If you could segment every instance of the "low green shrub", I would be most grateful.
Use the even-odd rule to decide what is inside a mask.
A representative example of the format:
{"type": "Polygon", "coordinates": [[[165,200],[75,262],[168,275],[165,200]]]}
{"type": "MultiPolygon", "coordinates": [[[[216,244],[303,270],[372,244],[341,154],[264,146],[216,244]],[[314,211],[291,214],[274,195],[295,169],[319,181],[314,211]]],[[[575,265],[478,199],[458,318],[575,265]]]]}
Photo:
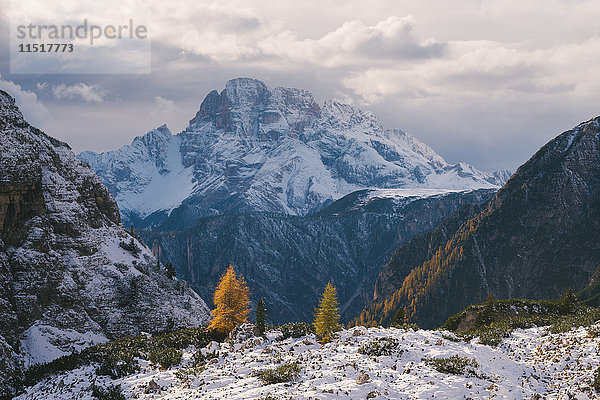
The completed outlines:
{"type": "Polygon", "coordinates": [[[203,354],[201,350],[199,350],[193,354],[193,364],[194,366],[198,366],[206,364],[206,362],[219,357],[219,352],[217,351],[212,352],[205,354],[203,354]]]}
{"type": "Polygon", "coordinates": [[[315,334],[315,330],[314,325],[303,322],[297,322],[293,323],[289,323],[273,328],[281,331],[284,339],[291,338],[298,338],[312,334],[315,334]]]}
{"type": "Polygon", "coordinates": [[[288,382],[292,381],[298,378],[301,370],[300,362],[290,362],[277,367],[271,369],[267,369],[259,371],[256,374],[263,383],[267,385],[288,382]]]}
{"type": "Polygon", "coordinates": [[[119,244],[120,247],[125,250],[131,252],[134,257],[138,258],[139,254],[141,253],[141,249],[137,245],[134,240],[135,239],[131,239],[130,242],[126,242],[122,241],[119,244]]]}
{"type": "Polygon", "coordinates": [[[448,340],[452,342],[458,342],[463,341],[463,338],[460,336],[455,335],[457,334],[452,334],[442,333],[442,338],[448,340]]]}
{"type": "Polygon", "coordinates": [[[182,355],[182,351],[171,347],[165,348],[159,348],[148,351],[148,360],[152,362],[155,365],[160,365],[161,369],[166,370],[172,366],[177,365],[181,362],[182,355]]]}
{"type": "Polygon", "coordinates": [[[99,364],[96,369],[97,374],[102,375],[109,376],[114,379],[117,379],[135,373],[139,371],[139,366],[135,358],[143,358],[143,353],[146,351],[148,339],[142,336],[125,338],[115,341],[99,345],[89,348],[89,361],[99,364]]]}
{"type": "Polygon", "coordinates": [[[398,324],[394,324],[392,327],[399,329],[407,330],[411,330],[415,331],[419,330],[419,326],[415,323],[400,323],[398,324]]]}
{"type": "Polygon", "coordinates": [[[121,388],[120,385],[112,385],[105,388],[100,387],[94,385],[92,389],[92,395],[95,399],[102,400],[126,400],[121,388]]]}
{"type": "Polygon", "coordinates": [[[361,346],[358,351],[359,353],[374,357],[379,356],[389,356],[395,354],[402,354],[403,350],[399,349],[400,345],[399,341],[394,338],[377,338],[361,346]]]}
{"type": "Polygon", "coordinates": [[[439,372],[457,375],[462,375],[466,373],[464,372],[474,373],[475,369],[479,367],[478,361],[466,357],[462,357],[458,355],[456,355],[446,358],[434,358],[426,359],[425,362],[427,365],[431,366],[439,372]]]}
{"type": "Polygon", "coordinates": [[[600,337],[600,326],[594,325],[596,326],[589,326],[587,329],[589,337],[590,336],[596,338],[596,337],[600,337]]]}
{"type": "Polygon", "coordinates": [[[189,368],[180,368],[176,371],[174,375],[177,379],[183,383],[189,383],[192,379],[193,378],[197,376],[202,372],[204,371],[204,365],[199,365],[201,366],[196,366],[189,368]]]}
{"type": "Polygon", "coordinates": [[[581,326],[590,326],[600,319],[600,308],[590,307],[578,302],[572,293],[567,291],[561,299],[556,301],[546,300],[528,300],[524,299],[496,300],[490,299],[484,304],[470,306],[463,311],[449,318],[441,328],[456,331],[468,312],[477,312],[475,322],[469,330],[461,333],[455,332],[457,336],[466,341],[478,337],[481,344],[496,346],[506,337],[510,336],[513,330],[530,328],[538,326],[549,326],[550,333],[562,333],[581,326]]]}
{"type": "Polygon", "coordinates": [[[589,326],[594,324],[600,320],[600,308],[594,308],[585,306],[577,309],[574,313],[556,318],[550,327],[550,332],[557,333],[567,332],[572,329],[584,326],[589,326]]]}
{"type": "Polygon", "coordinates": [[[60,357],[48,363],[34,364],[25,372],[22,382],[19,382],[19,386],[31,386],[35,384],[53,373],[59,373],[72,370],[81,366],[89,364],[89,350],[87,348],[81,352],[75,352],[70,355],[60,357]]]}

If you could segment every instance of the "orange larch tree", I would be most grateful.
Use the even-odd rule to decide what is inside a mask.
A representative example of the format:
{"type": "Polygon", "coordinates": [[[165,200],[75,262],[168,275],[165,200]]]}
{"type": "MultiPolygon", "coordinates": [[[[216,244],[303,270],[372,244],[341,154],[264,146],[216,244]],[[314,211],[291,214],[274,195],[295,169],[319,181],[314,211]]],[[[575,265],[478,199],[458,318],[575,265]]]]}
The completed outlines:
{"type": "Polygon", "coordinates": [[[249,298],[250,292],[245,280],[241,274],[238,276],[235,271],[231,264],[221,278],[214,295],[215,310],[212,310],[213,318],[208,329],[214,329],[225,333],[229,333],[237,326],[247,321],[250,310],[249,304],[250,302],[249,298]]]}

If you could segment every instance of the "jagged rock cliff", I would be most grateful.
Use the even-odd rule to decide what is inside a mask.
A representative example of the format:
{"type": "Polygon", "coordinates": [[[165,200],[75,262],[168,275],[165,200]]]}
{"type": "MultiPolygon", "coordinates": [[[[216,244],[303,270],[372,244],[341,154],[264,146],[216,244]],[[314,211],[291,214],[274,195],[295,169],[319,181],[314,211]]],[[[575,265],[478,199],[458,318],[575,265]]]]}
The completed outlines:
{"type": "Polygon", "coordinates": [[[374,302],[365,309],[357,321],[369,324],[388,323],[397,309],[404,307],[410,319],[428,327],[439,325],[450,315],[473,303],[480,302],[490,293],[499,298],[557,298],[569,287],[579,291],[589,283],[600,263],[600,244],[597,239],[600,233],[600,116],[565,132],[544,146],[483,206],[464,210],[447,220],[434,231],[421,236],[400,247],[379,276],[376,286],[374,302]]]}
{"type": "Polygon", "coordinates": [[[208,310],[204,302],[183,282],[167,278],[163,267],[159,266],[149,250],[121,226],[118,206],[95,173],[75,157],[68,145],[52,138],[27,123],[9,95],[0,90],[0,283],[0,387],[23,367],[31,363],[47,361],[64,354],[100,341],[144,331],[158,331],[207,322],[208,310]]]}

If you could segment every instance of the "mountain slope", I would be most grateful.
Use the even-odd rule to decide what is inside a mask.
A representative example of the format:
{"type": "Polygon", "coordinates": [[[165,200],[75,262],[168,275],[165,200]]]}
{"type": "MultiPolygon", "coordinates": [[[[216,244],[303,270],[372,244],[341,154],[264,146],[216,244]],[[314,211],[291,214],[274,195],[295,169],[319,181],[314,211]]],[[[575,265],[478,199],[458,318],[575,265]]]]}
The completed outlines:
{"type": "Polygon", "coordinates": [[[163,269],[145,246],[123,228],[116,203],[98,177],[75,156],[67,145],[52,138],[27,123],[8,94],[0,90],[0,282],[0,390],[4,396],[11,388],[4,385],[9,377],[19,371],[20,365],[46,361],[97,342],[143,331],[157,331],[207,322],[209,314],[206,305],[185,283],[167,278],[163,269]]]}
{"type": "Polygon", "coordinates": [[[388,323],[397,309],[404,308],[410,319],[426,326],[438,326],[450,315],[473,303],[480,302],[490,293],[499,298],[556,298],[569,287],[579,291],[587,285],[600,262],[600,245],[596,239],[600,233],[600,118],[595,118],[563,133],[540,149],[530,160],[521,167],[497,194],[481,207],[462,211],[446,221],[435,230],[415,239],[399,248],[377,279],[374,302],[364,310],[357,322],[372,324],[388,323]]]}
{"type": "Polygon", "coordinates": [[[85,152],[79,156],[97,172],[119,202],[125,221],[142,227],[159,225],[178,205],[187,217],[181,223],[209,215],[246,212],[267,212],[290,215],[306,215],[354,191],[369,188],[431,188],[454,189],[493,188],[505,183],[506,173],[488,174],[463,163],[451,165],[427,146],[408,134],[398,130],[384,130],[372,113],[330,100],[319,106],[314,100],[312,94],[304,90],[285,88],[270,89],[262,82],[247,77],[228,81],[223,92],[212,91],[206,96],[196,115],[184,131],[173,137],[165,126],[134,140],[132,144],[115,151],[100,154],[85,152]]]}
{"type": "MultiPolygon", "coordinates": [[[[191,229],[163,233],[150,230],[141,232],[143,239],[163,261],[170,260],[177,268],[178,276],[186,280],[204,299],[210,299],[220,276],[229,263],[233,263],[248,281],[254,300],[263,297],[269,310],[269,320],[273,322],[304,321],[312,320],[316,302],[327,282],[331,280],[336,286],[342,308],[343,319],[347,321],[357,315],[371,298],[375,279],[395,248],[415,235],[433,228],[459,208],[466,204],[479,204],[494,194],[493,189],[438,194],[438,190],[389,189],[358,191],[346,196],[312,215],[303,217],[266,214],[233,214],[202,218],[191,229]]],[[[177,218],[178,210],[174,210],[171,218],[177,218]]]]}

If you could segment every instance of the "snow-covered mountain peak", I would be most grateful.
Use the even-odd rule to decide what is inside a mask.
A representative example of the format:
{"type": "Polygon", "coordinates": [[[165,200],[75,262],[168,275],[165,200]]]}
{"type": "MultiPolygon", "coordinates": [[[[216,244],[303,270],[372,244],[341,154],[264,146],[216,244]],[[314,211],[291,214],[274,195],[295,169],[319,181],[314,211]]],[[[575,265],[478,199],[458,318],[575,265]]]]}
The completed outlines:
{"type": "Polygon", "coordinates": [[[164,210],[169,211],[178,206],[194,191],[193,167],[185,167],[182,162],[181,143],[181,136],[173,136],[165,124],[134,139],[131,144],[114,151],[97,154],[93,152],[83,152],[78,157],[88,163],[99,175],[103,176],[108,187],[115,197],[127,222],[133,222],[130,213],[148,215],[157,210],[164,210]]]}
{"type": "Polygon", "coordinates": [[[162,175],[169,172],[168,155],[165,151],[170,145],[173,140],[173,135],[166,125],[164,124],[142,136],[136,137],[133,141],[131,146],[142,151],[147,150],[150,158],[154,160],[155,164],[162,175]]]}
{"type": "Polygon", "coordinates": [[[191,121],[186,131],[191,134],[206,133],[207,125],[223,133],[231,133],[250,140],[267,141],[276,140],[282,136],[289,134],[295,137],[304,131],[305,127],[313,125],[319,113],[319,106],[315,103],[313,95],[305,90],[279,87],[271,90],[262,82],[255,79],[245,78],[239,78],[228,81],[224,90],[220,92],[214,90],[209,93],[203,101],[197,114],[191,121]]]}
{"type": "MultiPolygon", "coordinates": [[[[118,200],[124,216],[131,222],[159,211],[164,217],[180,206],[194,215],[255,211],[299,215],[310,213],[355,190],[374,188],[404,188],[421,187],[444,190],[491,188],[503,183],[496,177],[466,165],[451,165],[422,142],[400,130],[385,130],[372,113],[354,106],[336,101],[326,101],[321,108],[308,90],[280,87],[272,89],[257,79],[239,78],[228,81],[221,92],[213,90],[205,98],[187,128],[178,135],[169,136],[166,128],[150,133],[117,151],[100,154],[83,153],[82,157],[99,173],[118,200]],[[175,172],[181,180],[174,186],[164,179],[168,176],[160,171],[175,172]]],[[[152,224],[158,222],[154,215],[152,224]]]]}
{"type": "Polygon", "coordinates": [[[303,89],[283,87],[276,87],[271,92],[271,102],[275,104],[302,109],[310,109],[315,112],[319,112],[319,105],[315,102],[313,94],[309,91],[303,89]]]}
{"type": "Polygon", "coordinates": [[[134,144],[140,142],[146,145],[151,145],[156,142],[162,142],[169,141],[172,134],[166,124],[164,124],[150,131],[144,135],[134,138],[134,144]]]}

